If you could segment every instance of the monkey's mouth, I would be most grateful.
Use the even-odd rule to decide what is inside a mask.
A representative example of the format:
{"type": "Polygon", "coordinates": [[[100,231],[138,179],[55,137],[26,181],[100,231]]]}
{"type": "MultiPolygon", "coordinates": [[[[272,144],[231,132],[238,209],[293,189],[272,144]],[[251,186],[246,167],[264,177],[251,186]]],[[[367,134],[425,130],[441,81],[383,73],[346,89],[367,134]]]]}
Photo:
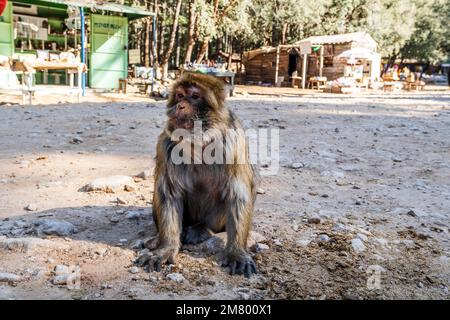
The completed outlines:
{"type": "Polygon", "coordinates": [[[179,129],[192,130],[194,127],[194,119],[190,118],[177,118],[173,117],[175,118],[169,118],[169,126],[174,129],[179,129]]]}

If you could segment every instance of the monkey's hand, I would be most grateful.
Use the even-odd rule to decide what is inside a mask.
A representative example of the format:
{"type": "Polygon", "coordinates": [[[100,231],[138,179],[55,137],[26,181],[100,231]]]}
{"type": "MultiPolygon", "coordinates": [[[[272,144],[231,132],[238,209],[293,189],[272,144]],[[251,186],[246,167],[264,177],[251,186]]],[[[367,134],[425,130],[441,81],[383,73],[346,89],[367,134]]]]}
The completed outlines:
{"type": "Polygon", "coordinates": [[[164,264],[174,264],[176,260],[176,256],[178,253],[178,247],[167,247],[161,247],[154,251],[149,254],[145,254],[139,257],[136,261],[138,265],[143,266],[147,265],[150,272],[155,271],[159,272],[164,264]]]}
{"type": "Polygon", "coordinates": [[[257,273],[256,265],[250,255],[244,251],[237,252],[233,251],[226,252],[225,260],[223,266],[228,266],[230,269],[230,274],[233,275],[238,274],[242,274],[246,277],[249,278],[252,274],[257,273]]]}

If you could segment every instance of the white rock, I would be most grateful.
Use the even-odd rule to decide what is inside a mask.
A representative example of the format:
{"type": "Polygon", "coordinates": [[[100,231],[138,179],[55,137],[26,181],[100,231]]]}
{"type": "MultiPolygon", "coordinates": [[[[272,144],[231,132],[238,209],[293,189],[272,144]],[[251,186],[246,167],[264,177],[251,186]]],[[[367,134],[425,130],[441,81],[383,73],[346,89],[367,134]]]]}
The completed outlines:
{"type": "Polygon", "coordinates": [[[388,244],[389,242],[389,241],[383,238],[374,238],[373,241],[378,244],[384,246],[388,244]]]}
{"type": "Polygon", "coordinates": [[[260,252],[264,251],[269,250],[269,246],[265,244],[261,243],[257,243],[255,246],[255,250],[256,252],[260,252]]]}
{"type": "Polygon", "coordinates": [[[128,213],[127,211],[126,218],[132,220],[137,220],[141,217],[141,213],[138,211],[129,211],[128,213]]]}
{"type": "Polygon", "coordinates": [[[297,245],[304,247],[308,246],[311,242],[311,240],[307,239],[301,239],[296,241],[297,245]]]}
{"type": "Polygon", "coordinates": [[[50,235],[67,236],[77,232],[77,230],[75,226],[71,223],[66,221],[48,220],[41,220],[43,221],[38,221],[34,224],[37,226],[37,230],[38,235],[47,234],[45,235],[50,235]]]}
{"type": "Polygon", "coordinates": [[[135,274],[139,272],[140,271],[138,267],[134,266],[135,267],[131,267],[129,270],[130,273],[135,274]]]}
{"type": "Polygon", "coordinates": [[[28,211],[37,211],[38,209],[37,205],[35,204],[29,204],[24,208],[28,211]]]}
{"type": "Polygon", "coordinates": [[[114,216],[113,214],[110,218],[110,220],[112,223],[116,223],[119,222],[120,219],[119,216],[118,216],[114,214],[114,216]]]}
{"type": "Polygon", "coordinates": [[[131,247],[133,249],[142,249],[144,246],[144,241],[139,239],[135,241],[134,242],[131,247]]]}
{"type": "Polygon", "coordinates": [[[98,191],[111,192],[122,191],[126,185],[134,186],[134,181],[131,176],[117,175],[115,176],[105,177],[96,179],[84,187],[84,191],[98,191]]]}
{"type": "Polygon", "coordinates": [[[69,274],[62,274],[54,276],[52,280],[52,284],[57,285],[63,285],[67,284],[68,278],[69,278],[69,274]]]}
{"type": "Polygon", "coordinates": [[[168,279],[176,282],[179,283],[183,282],[185,280],[184,276],[180,273],[171,273],[166,276],[168,279]]]}
{"type": "Polygon", "coordinates": [[[330,240],[329,236],[325,234],[320,234],[317,238],[317,242],[329,242],[330,240]]]}
{"type": "Polygon", "coordinates": [[[0,272],[0,282],[17,282],[22,280],[22,278],[21,277],[17,275],[12,273],[0,272]]]}
{"type": "Polygon", "coordinates": [[[362,241],[365,242],[369,239],[368,238],[365,234],[359,233],[357,233],[356,237],[362,241]]]}
{"type": "Polygon", "coordinates": [[[358,253],[363,252],[366,248],[362,241],[360,239],[356,238],[351,240],[351,245],[353,250],[358,253]]]}
{"type": "Polygon", "coordinates": [[[150,170],[144,170],[144,171],[137,175],[137,177],[138,177],[144,180],[148,180],[150,179],[152,174],[150,170]]]}
{"type": "Polygon", "coordinates": [[[304,164],[300,162],[295,162],[297,163],[292,163],[290,167],[290,168],[295,169],[300,169],[304,167],[304,164]]]}

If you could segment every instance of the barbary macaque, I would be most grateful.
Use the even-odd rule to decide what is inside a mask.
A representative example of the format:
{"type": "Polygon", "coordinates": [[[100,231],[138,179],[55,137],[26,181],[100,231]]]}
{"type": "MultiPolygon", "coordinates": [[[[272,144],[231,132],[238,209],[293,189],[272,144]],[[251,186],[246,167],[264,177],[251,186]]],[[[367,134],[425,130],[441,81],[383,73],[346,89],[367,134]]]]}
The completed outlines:
{"type": "Polygon", "coordinates": [[[158,242],[156,250],[140,263],[148,265],[150,271],[160,271],[163,264],[174,263],[181,244],[196,244],[204,241],[215,233],[227,231],[227,242],[224,254],[224,266],[230,267],[230,274],[242,274],[248,277],[257,271],[254,261],[246,250],[256,196],[255,171],[249,160],[249,156],[243,129],[235,114],[226,107],[223,82],[214,77],[202,74],[186,72],[175,84],[169,97],[167,109],[168,120],[165,128],[159,137],[157,147],[153,204],[153,216],[158,233],[158,242]],[[219,146],[210,153],[216,159],[221,157],[223,161],[208,161],[202,157],[212,144],[219,146]],[[174,160],[180,155],[181,149],[184,161],[180,163],[174,160]],[[200,135],[196,135],[196,129],[200,123],[200,135]],[[190,134],[180,135],[179,131],[190,134]]]}

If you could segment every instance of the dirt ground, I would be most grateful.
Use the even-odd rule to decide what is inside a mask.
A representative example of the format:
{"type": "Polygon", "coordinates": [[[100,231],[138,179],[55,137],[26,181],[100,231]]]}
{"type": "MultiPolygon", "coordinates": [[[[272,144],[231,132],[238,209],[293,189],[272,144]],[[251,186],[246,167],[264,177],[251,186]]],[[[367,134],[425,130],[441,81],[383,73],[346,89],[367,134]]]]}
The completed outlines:
{"type": "Polygon", "coordinates": [[[81,104],[66,104],[61,97],[40,97],[41,105],[23,106],[14,103],[18,97],[1,96],[0,120],[0,299],[358,299],[450,299],[450,90],[415,92],[376,92],[353,95],[341,95],[269,88],[241,88],[227,102],[248,128],[280,128],[280,168],[276,175],[262,177],[255,213],[250,249],[260,273],[248,279],[241,276],[230,276],[220,263],[221,234],[201,245],[182,248],[176,265],[169,266],[161,272],[149,273],[133,265],[143,240],[156,234],[151,215],[152,177],[136,178],[129,189],[113,192],[85,192],[83,186],[98,178],[122,175],[132,177],[152,168],[156,141],[165,121],[165,101],[155,101],[142,97],[115,95],[92,98],[81,104]],[[65,275],[74,273],[80,287],[72,287],[58,281],[62,266],[71,268],[65,275]],[[45,223],[59,223],[69,228],[66,234],[45,230],[45,223]]]}

